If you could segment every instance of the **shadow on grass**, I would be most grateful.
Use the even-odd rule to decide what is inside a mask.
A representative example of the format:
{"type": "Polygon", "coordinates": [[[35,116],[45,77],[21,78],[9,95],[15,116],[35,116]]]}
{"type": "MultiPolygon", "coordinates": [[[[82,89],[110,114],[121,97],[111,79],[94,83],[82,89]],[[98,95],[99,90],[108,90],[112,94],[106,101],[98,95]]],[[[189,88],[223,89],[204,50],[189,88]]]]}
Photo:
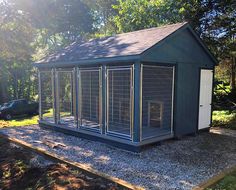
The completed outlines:
{"type": "Polygon", "coordinates": [[[22,121],[28,119],[32,119],[36,116],[38,116],[38,114],[31,114],[33,115],[28,115],[16,116],[14,117],[10,120],[9,121],[15,120],[16,121],[22,121]]]}

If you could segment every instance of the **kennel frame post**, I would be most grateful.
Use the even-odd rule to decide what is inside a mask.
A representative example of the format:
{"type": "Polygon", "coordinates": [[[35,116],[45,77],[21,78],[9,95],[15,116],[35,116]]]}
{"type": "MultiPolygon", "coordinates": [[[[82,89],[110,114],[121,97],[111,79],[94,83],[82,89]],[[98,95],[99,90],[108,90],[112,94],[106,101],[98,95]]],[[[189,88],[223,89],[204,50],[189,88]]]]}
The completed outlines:
{"type": "Polygon", "coordinates": [[[140,103],[141,91],[141,65],[140,61],[136,61],[134,64],[134,91],[133,96],[134,100],[133,107],[134,105],[133,118],[133,142],[140,142],[141,125],[140,118],[141,107],[140,103]]]}
{"type": "Polygon", "coordinates": [[[107,133],[105,132],[106,130],[106,100],[107,96],[106,93],[107,89],[106,84],[106,76],[107,78],[106,71],[106,67],[107,66],[103,65],[101,67],[101,83],[102,87],[101,92],[102,90],[101,95],[101,102],[102,100],[101,105],[101,133],[103,134],[107,133]]]}
{"type": "Polygon", "coordinates": [[[42,102],[41,87],[41,72],[42,71],[38,70],[38,87],[39,91],[38,89],[39,93],[39,98],[38,96],[39,100],[39,119],[41,122],[42,118],[42,102]]]}
{"type": "Polygon", "coordinates": [[[57,112],[57,101],[56,92],[57,94],[56,89],[57,91],[56,85],[57,87],[56,82],[56,72],[54,67],[51,72],[52,78],[52,89],[53,105],[53,111],[54,123],[58,124],[56,123],[58,123],[57,112]]]}

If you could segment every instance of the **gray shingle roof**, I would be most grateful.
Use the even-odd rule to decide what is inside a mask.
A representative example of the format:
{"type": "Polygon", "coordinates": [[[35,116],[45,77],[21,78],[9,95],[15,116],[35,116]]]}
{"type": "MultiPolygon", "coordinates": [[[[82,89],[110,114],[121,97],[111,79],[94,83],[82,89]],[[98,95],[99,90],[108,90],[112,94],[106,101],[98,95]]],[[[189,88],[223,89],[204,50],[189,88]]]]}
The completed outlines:
{"type": "Polygon", "coordinates": [[[142,53],[168,36],[186,24],[187,23],[180,23],[174,24],[153,28],[136,31],[103,38],[93,39],[86,42],[75,42],[58,52],[50,55],[36,63],[62,62],[67,62],[85,60],[89,59],[106,58],[121,56],[138,55],[142,53]]]}

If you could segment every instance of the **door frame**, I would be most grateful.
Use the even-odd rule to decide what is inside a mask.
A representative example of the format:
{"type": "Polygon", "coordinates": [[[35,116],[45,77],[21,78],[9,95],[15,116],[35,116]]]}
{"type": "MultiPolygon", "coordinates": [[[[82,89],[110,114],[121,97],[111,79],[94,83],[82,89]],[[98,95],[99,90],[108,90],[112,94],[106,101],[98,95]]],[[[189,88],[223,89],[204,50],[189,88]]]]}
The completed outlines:
{"type": "Polygon", "coordinates": [[[77,105],[77,115],[78,115],[76,119],[77,121],[77,128],[81,130],[93,132],[97,133],[102,134],[102,94],[102,67],[100,66],[96,66],[92,67],[77,67],[77,75],[76,80],[77,84],[77,95],[76,99],[77,105]],[[98,72],[99,78],[99,82],[98,80],[99,86],[99,95],[98,100],[99,98],[98,105],[98,121],[99,119],[98,129],[88,127],[82,124],[82,93],[82,87],[81,72],[92,72],[90,71],[98,72]]]}
{"type": "Polygon", "coordinates": [[[106,101],[105,99],[106,105],[106,114],[105,112],[106,117],[105,122],[106,120],[105,129],[105,135],[118,137],[121,138],[126,139],[130,141],[131,141],[135,140],[133,138],[134,127],[133,122],[134,104],[134,65],[132,64],[133,65],[116,66],[112,66],[106,67],[105,73],[106,77],[106,101]],[[130,133],[129,135],[118,132],[116,132],[109,130],[109,104],[110,106],[109,97],[109,72],[112,71],[125,71],[123,70],[128,70],[130,73],[130,109],[129,107],[130,113],[129,115],[130,119],[130,133]]]}
{"type": "Polygon", "coordinates": [[[212,126],[212,117],[213,113],[212,104],[211,105],[211,111],[210,126],[206,128],[200,129],[199,128],[199,114],[200,108],[199,110],[200,104],[200,92],[201,76],[201,70],[212,70],[213,74],[212,87],[212,91],[211,98],[213,103],[214,90],[215,76],[215,67],[212,68],[200,67],[198,72],[199,76],[198,85],[198,94],[197,109],[197,117],[196,132],[203,131],[209,131],[209,130],[212,126]]]}
{"type": "Polygon", "coordinates": [[[71,78],[71,100],[70,107],[71,113],[74,118],[74,123],[75,121],[75,114],[73,113],[74,95],[74,77],[74,71],[73,69],[59,68],[57,69],[55,69],[55,80],[56,92],[55,96],[56,102],[57,102],[55,107],[56,111],[57,122],[55,123],[59,124],[63,124],[61,122],[61,117],[62,119],[60,112],[61,114],[60,103],[60,88],[59,74],[62,73],[69,73],[71,78]]]}

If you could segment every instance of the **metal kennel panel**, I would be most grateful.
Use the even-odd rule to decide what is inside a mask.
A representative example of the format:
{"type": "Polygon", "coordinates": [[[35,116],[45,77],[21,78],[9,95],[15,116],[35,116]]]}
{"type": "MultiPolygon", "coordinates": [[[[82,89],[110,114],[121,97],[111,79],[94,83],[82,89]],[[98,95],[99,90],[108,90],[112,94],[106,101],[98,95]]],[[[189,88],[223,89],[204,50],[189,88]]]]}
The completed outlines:
{"type": "Polygon", "coordinates": [[[79,124],[81,128],[89,130],[98,131],[102,131],[100,130],[101,124],[101,87],[102,89],[101,80],[101,68],[85,68],[83,69],[79,69],[79,124]]]}
{"type": "Polygon", "coordinates": [[[62,124],[66,125],[70,127],[74,127],[75,125],[75,119],[74,114],[75,116],[74,95],[74,82],[73,77],[74,79],[74,74],[73,70],[65,70],[61,69],[56,71],[56,80],[57,88],[56,92],[57,98],[57,118],[58,124],[62,124]]]}
{"type": "Polygon", "coordinates": [[[109,134],[129,138],[127,139],[132,139],[133,129],[133,102],[133,65],[128,67],[113,67],[107,68],[107,113],[106,132],[109,134]]]}
{"type": "Polygon", "coordinates": [[[141,110],[142,115],[141,124],[142,122],[141,136],[141,140],[146,139],[154,137],[160,137],[158,136],[168,135],[172,133],[173,108],[174,78],[174,67],[154,66],[146,65],[142,65],[141,73],[142,81],[141,83],[142,87],[141,97],[142,111],[141,110]]]}
{"type": "Polygon", "coordinates": [[[55,118],[54,101],[54,97],[53,93],[54,89],[54,82],[53,78],[54,78],[53,70],[50,70],[46,71],[40,71],[39,74],[39,85],[40,107],[40,119],[47,122],[51,123],[55,123],[55,118]]]}

